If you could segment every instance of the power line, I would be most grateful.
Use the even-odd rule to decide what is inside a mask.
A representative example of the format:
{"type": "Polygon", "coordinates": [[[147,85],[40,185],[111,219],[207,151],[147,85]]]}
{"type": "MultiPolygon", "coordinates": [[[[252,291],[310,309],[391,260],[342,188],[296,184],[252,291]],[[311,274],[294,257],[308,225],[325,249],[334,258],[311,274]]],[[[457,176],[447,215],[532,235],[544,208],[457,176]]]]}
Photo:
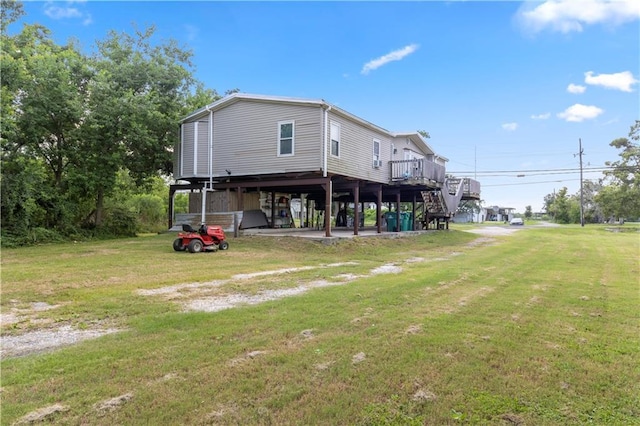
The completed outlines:
{"type": "MultiPolygon", "coordinates": [[[[541,172],[531,173],[523,174],[525,173],[515,174],[484,174],[481,176],[486,178],[491,177],[520,177],[518,178],[535,176],[554,175],[567,175],[577,173],[580,171],[578,170],[570,172],[541,172]]],[[[584,173],[602,173],[602,171],[594,170],[590,170],[588,171],[584,171],[584,173]]],[[[453,173],[457,175],[459,174],[453,173]]]]}
{"type": "MultiPolygon", "coordinates": [[[[514,173],[521,174],[534,173],[559,174],[578,173],[581,169],[577,168],[544,169],[507,170],[479,171],[452,171],[447,173],[459,175],[470,174],[475,173],[479,175],[502,173],[514,173]]],[[[583,172],[602,172],[616,170],[623,170],[625,169],[631,172],[637,171],[638,167],[632,166],[623,167],[619,166],[602,166],[598,167],[588,167],[582,168],[583,172]]]]}
{"type": "Polygon", "coordinates": [[[578,181],[581,179],[564,179],[560,180],[551,180],[547,181],[529,182],[510,183],[504,184],[494,184],[482,185],[483,188],[490,187],[512,186],[527,185],[539,184],[548,183],[561,183],[571,181],[578,181]]]}

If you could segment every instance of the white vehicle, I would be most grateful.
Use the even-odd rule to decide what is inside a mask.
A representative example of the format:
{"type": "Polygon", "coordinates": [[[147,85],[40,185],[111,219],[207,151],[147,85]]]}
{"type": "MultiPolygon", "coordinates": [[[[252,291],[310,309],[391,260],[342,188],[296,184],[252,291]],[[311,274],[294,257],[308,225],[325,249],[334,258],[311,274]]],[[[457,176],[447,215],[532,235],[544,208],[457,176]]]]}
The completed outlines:
{"type": "Polygon", "coordinates": [[[524,225],[524,222],[522,218],[512,218],[510,221],[510,225],[520,225],[520,226],[524,225]]]}

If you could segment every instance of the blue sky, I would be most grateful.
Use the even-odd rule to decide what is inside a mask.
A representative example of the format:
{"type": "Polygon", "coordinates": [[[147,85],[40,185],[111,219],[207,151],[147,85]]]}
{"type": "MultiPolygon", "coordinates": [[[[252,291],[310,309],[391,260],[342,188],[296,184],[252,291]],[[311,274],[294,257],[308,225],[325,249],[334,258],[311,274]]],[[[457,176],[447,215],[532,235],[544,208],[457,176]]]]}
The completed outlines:
{"type": "MultiPolygon", "coordinates": [[[[197,78],[220,93],[237,88],[246,93],[323,99],[391,131],[427,130],[431,135],[430,145],[449,160],[447,171],[476,178],[482,183],[484,205],[514,206],[520,213],[528,205],[540,212],[545,195],[566,186],[572,194],[579,190],[578,140],[582,140],[585,168],[596,168],[618,158],[618,152],[608,145],[613,139],[627,136],[630,127],[640,116],[640,1],[557,0],[530,2],[427,1],[423,2],[77,2],[26,2],[24,22],[39,23],[51,29],[59,44],[74,36],[87,52],[111,30],[131,32],[134,26],[156,25],[158,40],[174,39],[193,52],[197,78]]],[[[596,179],[601,175],[588,171],[584,179],[596,179]]]]}

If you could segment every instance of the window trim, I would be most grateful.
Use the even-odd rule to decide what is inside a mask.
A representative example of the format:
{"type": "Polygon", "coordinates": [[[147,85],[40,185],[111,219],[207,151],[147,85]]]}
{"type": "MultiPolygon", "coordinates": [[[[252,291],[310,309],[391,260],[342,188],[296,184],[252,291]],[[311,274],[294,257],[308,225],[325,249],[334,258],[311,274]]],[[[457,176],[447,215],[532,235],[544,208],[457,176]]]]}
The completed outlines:
{"type": "Polygon", "coordinates": [[[278,121],[278,127],[277,150],[277,157],[287,157],[295,155],[295,121],[293,120],[278,121]],[[292,128],[292,132],[291,137],[283,138],[282,135],[282,126],[287,124],[291,124],[292,128]],[[291,139],[291,153],[282,153],[282,143],[283,139],[291,139]]]}
{"type": "Polygon", "coordinates": [[[340,158],[341,146],[341,126],[339,122],[334,121],[330,121],[330,124],[329,129],[330,127],[329,136],[330,142],[329,146],[330,150],[330,155],[335,158],[340,158]],[[337,128],[338,135],[337,139],[333,139],[332,136],[332,130],[334,126],[337,128]],[[333,141],[335,140],[337,143],[337,154],[334,154],[333,149],[333,141]]]}
{"type": "Polygon", "coordinates": [[[381,140],[377,139],[374,138],[372,142],[372,158],[374,163],[381,160],[381,140]],[[376,153],[376,144],[378,148],[377,153],[376,155],[376,153]]]}

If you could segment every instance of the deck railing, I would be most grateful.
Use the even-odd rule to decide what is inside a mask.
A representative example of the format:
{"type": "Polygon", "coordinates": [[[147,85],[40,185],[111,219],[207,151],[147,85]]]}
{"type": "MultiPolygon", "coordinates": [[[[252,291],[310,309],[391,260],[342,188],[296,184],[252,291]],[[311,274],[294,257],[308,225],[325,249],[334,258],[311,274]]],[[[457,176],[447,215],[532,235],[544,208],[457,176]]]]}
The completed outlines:
{"type": "Polygon", "coordinates": [[[448,178],[447,182],[450,193],[456,193],[459,185],[462,184],[463,186],[463,197],[479,198],[481,189],[480,182],[470,178],[448,178]]]}
{"type": "Polygon", "coordinates": [[[406,160],[390,161],[391,179],[394,182],[409,181],[432,181],[438,183],[444,183],[445,177],[445,167],[441,165],[425,159],[414,159],[412,160],[406,160]]]}

